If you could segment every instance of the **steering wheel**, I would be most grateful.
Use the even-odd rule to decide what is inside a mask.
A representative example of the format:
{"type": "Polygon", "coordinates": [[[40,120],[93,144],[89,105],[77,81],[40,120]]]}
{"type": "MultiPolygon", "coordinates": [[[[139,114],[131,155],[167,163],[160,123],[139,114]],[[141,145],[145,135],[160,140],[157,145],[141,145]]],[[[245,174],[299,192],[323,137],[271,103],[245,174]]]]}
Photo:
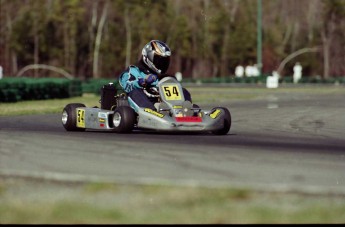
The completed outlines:
{"type": "Polygon", "coordinates": [[[160,97],[159,92],[157,87],[145,87],[143,90],[146,96],[147,95],[148,97],[152,97],[155,98],[160,97]]]}

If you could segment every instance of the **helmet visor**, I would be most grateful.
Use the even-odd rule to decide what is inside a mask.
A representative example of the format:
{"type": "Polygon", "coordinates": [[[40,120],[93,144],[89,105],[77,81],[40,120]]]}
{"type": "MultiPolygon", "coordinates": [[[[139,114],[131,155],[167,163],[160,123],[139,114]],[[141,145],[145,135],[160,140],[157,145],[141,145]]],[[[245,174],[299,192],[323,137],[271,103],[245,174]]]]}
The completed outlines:
{"type": "Polygon", "coordinates": [[[162,57],[164,56],[155,55],[154,58],[153,63],[154,65],[157,69],[161,70],[161,73],[165,73],[169,67],[170,63],[170,57],[168,56],[162,57]]]}

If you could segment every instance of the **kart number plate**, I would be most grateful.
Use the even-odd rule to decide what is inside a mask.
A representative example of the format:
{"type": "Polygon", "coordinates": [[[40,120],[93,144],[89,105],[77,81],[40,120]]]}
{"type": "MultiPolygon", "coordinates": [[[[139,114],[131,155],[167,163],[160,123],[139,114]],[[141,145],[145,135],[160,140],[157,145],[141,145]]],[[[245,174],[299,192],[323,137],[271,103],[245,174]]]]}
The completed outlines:
{"type": "Polygon", "coordinates": [[[164,91],[165,99],[168,100],[180,100],[182,99],[181,92],[179,89],[180,88],[176,85],[164,85],[166,86],[162,86],[164,91]]]}
{"type": "Polygon", "coordinates": [[[83,109],[77,109],[77,127],[81,128],[85,128],[85,110],[83,109]]]}

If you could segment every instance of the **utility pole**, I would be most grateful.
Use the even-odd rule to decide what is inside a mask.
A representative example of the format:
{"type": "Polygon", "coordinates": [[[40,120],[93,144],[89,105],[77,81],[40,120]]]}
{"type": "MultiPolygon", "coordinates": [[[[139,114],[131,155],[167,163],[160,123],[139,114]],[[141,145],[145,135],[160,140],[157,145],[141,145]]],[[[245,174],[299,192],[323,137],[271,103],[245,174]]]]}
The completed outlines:
{"type": "Polygon", "coordinates": [[[257,0],[257,63],[259,71],[259,75],[262,75],[262,66],[263,68],[262,61],[262,0],[257,0]]]}

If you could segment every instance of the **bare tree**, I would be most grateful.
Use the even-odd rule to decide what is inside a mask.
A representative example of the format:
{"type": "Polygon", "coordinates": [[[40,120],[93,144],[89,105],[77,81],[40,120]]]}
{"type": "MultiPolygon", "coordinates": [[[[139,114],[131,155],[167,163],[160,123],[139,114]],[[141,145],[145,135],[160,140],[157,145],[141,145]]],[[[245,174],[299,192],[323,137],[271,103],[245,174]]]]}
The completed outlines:
{"type": "MultiPolygon", "coordinates": [[[[38,10],[33,10],[33,36],[34,42],[33,40],[34,46],[34,64],[39,64],[39,39],[38,22],[39,24],[38,17],[38,13],[37,15],[38,10]]],[[[38,71],[36,67],[34,70],[34,77],[37,78],[38,76],[38,71]]]]}
{"type": "Polygon", "coordinates": [[[130,6],[126,5],[125,8],[125,16],[124,21],[125,19],[126,36],[126,56],[125,67],[128,67],[130,65],[131,57],[132,38],[132,36],[130,22],[130,16],[128,11],[129,11],[128,7],[130,6]]]}
{"type": "Polygon", "coordinates": [[[227,75],[228,73],[227,60],[229,59],[228,55],[229,39],[231,30],[230,27],[235,21],[235,16],[237,12],[239,5],[239,0],[232,1],[224,0],[223,1],[224,9],[225,9],[228,15],[228,19],[229,20],[224,23],[224,32],[222,49],[221,54],[221,56],[220,75],[227,75]]]}
{"type": "Polygon", "coordinates": [[[0,64],[4,67],[4,71],[8,73],[9,75],[14,74],[18,71],[17,54],[11,47],[10,42],[11,44],[11,37],[13,34],[13,24],[18,16],[16,13],[20,6],[17,1],[10,1],[0,0],[0,25],[1,39],[4,43],[0,45],[3,50],[1,50],[0,64]]]}
{"type": "Polygon", "coordinates": [[[331,51],[331,46],[333,41],[334,33],[336,29],[336,16],[334,10],[330,9],[329,10],[325,16],[324,26],[322,28],[321,33],[323,45],[323,50],[324,66],[324,70],[323,74],[324,78],[328,78],[329,76],[330,71],[331,51]]]}
{"type": "Polygon", "coordinates": [[[95,41],[95,45],[93,63],[93,76],[94,78],[98,78],[100,77],[99,70],[99,52],[101,43],[102,35],[102,31],[106,20],[108,7],[108,1],[106,1],[105,5],[104,3],[102,14],[98,25],[96,38],[95,41]]]}

